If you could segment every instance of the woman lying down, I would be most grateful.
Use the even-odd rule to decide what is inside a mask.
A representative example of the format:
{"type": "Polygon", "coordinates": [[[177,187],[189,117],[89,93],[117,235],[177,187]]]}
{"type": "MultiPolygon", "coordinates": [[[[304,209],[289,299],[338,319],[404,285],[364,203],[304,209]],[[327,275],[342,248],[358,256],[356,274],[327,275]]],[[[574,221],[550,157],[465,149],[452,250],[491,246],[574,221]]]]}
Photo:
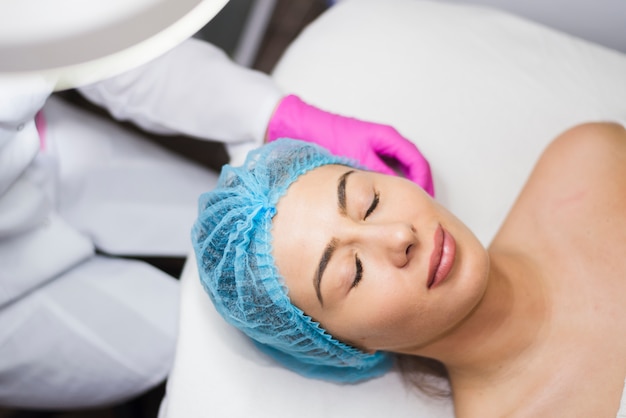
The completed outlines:
{"type": "Polygon", "coordinates": [[[626,131],[619,124],[591,123],[572,128],[555,139],[544,152],[491,245],[485,249],[469,229],[417,185],[405,179],[366,171],[316,146],[293,140],[279,140],[251,153],[242,168],[224,167],[217,189],[203,195],[193,237],[202,283],[222,317],[256,341],[259,347],[287,367],[307,376],[351,383],[386,373],[394,359],[401,359],[408,378],[413,381],[424,371],[445,376],[449,381],[456,417],[616,417],[626,377],[626,131]]]}

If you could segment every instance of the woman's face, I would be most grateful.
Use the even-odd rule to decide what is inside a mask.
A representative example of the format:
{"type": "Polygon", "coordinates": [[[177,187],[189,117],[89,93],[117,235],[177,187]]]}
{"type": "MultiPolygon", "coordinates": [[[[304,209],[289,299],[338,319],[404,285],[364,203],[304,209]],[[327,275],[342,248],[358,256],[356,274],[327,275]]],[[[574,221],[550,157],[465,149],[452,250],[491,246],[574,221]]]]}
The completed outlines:
{"type": "Polygon", "coordinates": [[[429,197],[419,186],[403,178],[362,171],[339,165],[327,165],[310,171],[293,183],[277,205],[277,213],[273,221],[273,254],[280,273],[285,279],[291,301],[320,324],[337,339],[367,351],[380,350],[419,354],[420,348],[440,339],[465,319],[481,299],[486,286],[488,271],[488,257],[484,248],[471,232],[455,217],[429,197]]]}

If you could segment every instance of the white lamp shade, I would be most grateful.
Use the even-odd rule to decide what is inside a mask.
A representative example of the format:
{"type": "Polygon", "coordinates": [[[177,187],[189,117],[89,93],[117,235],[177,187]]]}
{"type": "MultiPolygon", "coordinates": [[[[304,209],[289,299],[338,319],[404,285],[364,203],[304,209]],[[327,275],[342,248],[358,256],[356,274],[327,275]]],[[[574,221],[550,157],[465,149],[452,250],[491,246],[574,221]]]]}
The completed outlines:
{"type": "Polygon", "coordinates": [[[158,56],[194,34],[220,11],[229,0],[4,0],[0,0],[0,77],[13,77],[42,76],[54,82],[56,90],[75,87],[109,77],[142,64],[158,56]]]}

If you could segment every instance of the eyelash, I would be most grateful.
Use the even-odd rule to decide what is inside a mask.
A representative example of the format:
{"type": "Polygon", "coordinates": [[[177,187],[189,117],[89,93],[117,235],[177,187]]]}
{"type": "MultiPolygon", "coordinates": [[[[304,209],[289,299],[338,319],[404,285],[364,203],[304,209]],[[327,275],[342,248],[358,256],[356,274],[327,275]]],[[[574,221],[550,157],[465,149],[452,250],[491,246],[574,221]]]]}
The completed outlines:
{"type": "MultiPolygon", "coordinates": [[[[355,288],[361,282],[363,274],[363,268],[362,263],[357,254],[355,256],[356,274],[353,282],[351,288],[355,288]]],[[[379,203],[379,193],[375,192],[374,198],[364,217],[364,220],[374,212],[379,203]]]]}
{"type": "Polygon", "coordinates": [[[378,205],[380,199],[379,198],[379,193],[377,192],[375,192],[373,201],[372,202],[370,206],[367,210],[364,217],[364,220],[367,219],[376,208],[378,205]]]}
{"type": "Polygon", "coordinates": [[[355,288],[360,282],[362,278],[363,270],[362,262],[361,261],[358,256],[359,255],[355,255],[356,272],[354,281],[353,282],[351,288],[355,288]]]}

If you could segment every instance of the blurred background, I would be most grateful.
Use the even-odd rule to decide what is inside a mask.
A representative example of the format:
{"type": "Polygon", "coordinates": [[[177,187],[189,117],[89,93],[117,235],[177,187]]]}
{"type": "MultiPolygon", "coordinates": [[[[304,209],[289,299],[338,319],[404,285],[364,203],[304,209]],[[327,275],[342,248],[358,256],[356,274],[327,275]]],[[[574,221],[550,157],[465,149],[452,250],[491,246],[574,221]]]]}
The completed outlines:
{"type": "Polygon", "coordinates": [[[224,50],[239,64],[265,72],[270,73],[283,52],[288,45],[306,25],[317,17],[327,8],[336,2],[327,0],[231,0],[215,18],[194,36],[208,41],[224,50]]]}

